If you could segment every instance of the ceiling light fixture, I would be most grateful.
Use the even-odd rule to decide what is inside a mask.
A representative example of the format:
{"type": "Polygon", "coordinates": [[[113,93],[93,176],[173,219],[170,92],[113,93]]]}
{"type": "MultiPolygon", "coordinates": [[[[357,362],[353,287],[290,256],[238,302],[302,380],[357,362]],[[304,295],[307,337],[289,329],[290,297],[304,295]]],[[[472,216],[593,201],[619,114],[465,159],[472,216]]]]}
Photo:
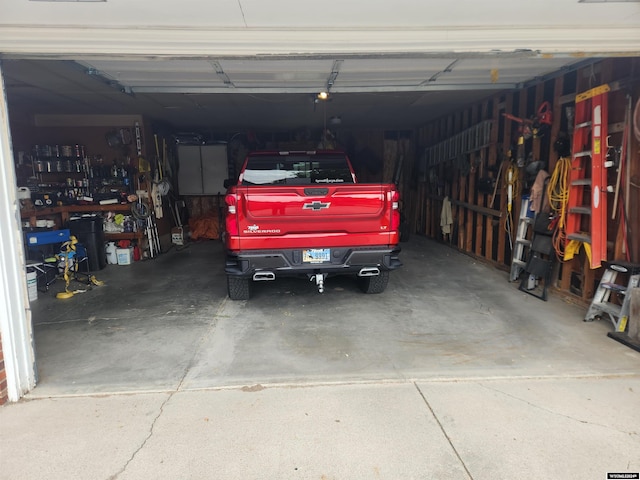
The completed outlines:
{"type": "Polygon", "coordinates": [[[339,73],[340,68],[344,60],[335,60],[332,66],[332,70],[330,74],[327,79],[326,90],[320,91],[316,96],[313,103],[318,103],[318,101],[325,101],[329,99],[329,93],[335,82],[339,73]]]}

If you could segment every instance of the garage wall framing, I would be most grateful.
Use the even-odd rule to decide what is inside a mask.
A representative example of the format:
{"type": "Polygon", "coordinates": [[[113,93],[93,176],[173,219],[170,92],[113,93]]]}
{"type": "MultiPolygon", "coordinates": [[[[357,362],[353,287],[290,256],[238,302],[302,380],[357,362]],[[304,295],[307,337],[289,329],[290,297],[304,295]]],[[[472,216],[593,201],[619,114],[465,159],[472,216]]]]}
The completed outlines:
{"type": "MultiPolygon", "coordinates": [[[[523,195],[529,192],[533,178],[526,173],[533,162],[541,162],[547,172],[552,173],[559,158],[556,141],[570,137],[573,126],[571,116],[576,94],[605,83],[610,84],[609,103],[609,144],[612,154],[622,146],[625,115],[628,102],[637,103],[640,90],[640,58],[613,58],[605,59],[572,72],[562,72],[553,78],[542,79],[519,90],[501,93],[460,111],[454,112],[424,126],[418,131],[418,158],[416,162],[420,181],[410,189],[418,206],[412,218],[414,231],[450,244],[459,250],[505,269],[511,264],[513,243],[523,195]],[[517,181],[512,185],[516,192],[509,213],[507,188],[508,184],[507,169],[517,163],[519,130],[523,123],[512,119],[517,118],[529,121],[534,118],[543,102],[549,102],[553,119],[542,134],[525,139],[521,152],[525,162],[517,170],[517,181]],[[458,137],[470,128],[488,121],[492,122],[490,142],[475,149],[439,159],[432,157],[434,148],[458,137]],[[445,197],[452,203],[453,223],[450,235],[442,232],[440,217],[445,197]]],[[[570,262],[559,261],[556,267],[554,285],[560,292],[570,294],[579,301],[589,302],[603,269],[591,270],[583,250],[570,262]]],[[[640,254],[637,236],[640,229],[640,220],[637,209],[628,210],[629,252],[625,252],[621,240],[619,216],[613,221],[610,205],[608,259],[638,261],[640,254]]],[[[640,172],[638,139],[632,137],[627,161],[629,182],[620,192],[627,204],[634,205],[640,201],[637,178],[640,172]]],[[[615,184],[616,168],[609,168],[609,184],[615,184]]]]}

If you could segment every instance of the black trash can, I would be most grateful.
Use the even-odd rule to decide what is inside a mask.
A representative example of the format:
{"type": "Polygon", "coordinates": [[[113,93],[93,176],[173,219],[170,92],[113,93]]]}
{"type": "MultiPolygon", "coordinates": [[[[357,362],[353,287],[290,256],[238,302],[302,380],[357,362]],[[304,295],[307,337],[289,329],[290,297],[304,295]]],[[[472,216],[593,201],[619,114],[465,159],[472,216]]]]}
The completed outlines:
{"type": "Polygon", "coordinates": [[[87,250],[90,271],[96,271],[105,268],[106,264],[105,242],[102,217],[98,215],[93,215],[88,217],[72,218],[68,223],[68,227],[71,235],[75,236],[78,240],[87,250]]]}

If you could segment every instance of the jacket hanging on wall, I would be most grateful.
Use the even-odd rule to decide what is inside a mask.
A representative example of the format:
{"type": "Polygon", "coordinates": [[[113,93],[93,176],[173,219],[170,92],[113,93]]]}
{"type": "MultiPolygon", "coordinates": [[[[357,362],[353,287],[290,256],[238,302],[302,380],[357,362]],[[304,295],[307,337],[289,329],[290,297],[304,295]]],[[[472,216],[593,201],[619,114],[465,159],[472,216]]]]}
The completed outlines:
{"type": "Polygon", "coordinates": [[[451,203],[448,196],[444,198],[441,212],[441,216],[440,227],[441,225],[443,235],[447,235],[451,233],[451,226],[453,222],[452,215],[451,203]]]}

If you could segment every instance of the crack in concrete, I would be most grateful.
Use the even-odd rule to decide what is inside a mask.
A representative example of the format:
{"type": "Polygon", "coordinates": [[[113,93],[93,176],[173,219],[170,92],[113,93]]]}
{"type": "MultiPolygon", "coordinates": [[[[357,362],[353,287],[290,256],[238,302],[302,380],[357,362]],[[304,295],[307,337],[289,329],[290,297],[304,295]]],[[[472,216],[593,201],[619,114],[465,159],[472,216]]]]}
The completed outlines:
{"type": "Polygon", "coordinates": [[[628,431],[619,429],[612,426],[585,420],[555,411],[533,403],[525,399],[503,391],[499,389],[490,387],[481,383],[477,383],[480,387],[503,395],[526,404],[532,407],[543,411],[555,416],[562,417],[578,423],[604,428],[631,436],[639,436],[639,432],[635,431],[628,431]]]}
{"type": "Polygon", "coordinates": [[[181,392],[183,384],[188,374],[195,363],[195,361],[201,350],[206,338],[208,338],[217,325],[217,321],[222,315],[220,314],[227,302],[227,297],[221,303],[215,313],[208,329],[201,337],[199,343],[186,367],[175,389],[168,392],[168,396],[161,404],[158,413],[152,421],[149,429],[149,433],[137,449],[132,454],[120,470],[108,478],[108,480],[115,480],[126,471],[128,467],[138,454],[141,452],[153,435],[156,424],[164,412],[164,408],[176,393],[181,392]]]}
{"type": "Polygon", "coordinates": [[[416,382],[412,382],[414,386],[423,400],[429,411],[437,423],[439,428],[446,439],[455,455],[458,459],[469,479],[474,480],[470,472],[460,454],[454,445],[452,440],[447,433],[439,419],[428,401],[426,397],[416,382]]]}
{"type": "Polygon", "coordinates": [[[135,458],[138,454],[146,445],[153,435],[155,426],[158,420],[164,412],[164,408],[165,406],[177,391],[178,390],[171,392],[161,405],[158,413],[151,423],[148,435],[146,437],[140,445],[132,454],[120,470],[113,475],[108,478],[108,480],[116,480],[121,474],[125,472],[129,465],[135,458]]]}

